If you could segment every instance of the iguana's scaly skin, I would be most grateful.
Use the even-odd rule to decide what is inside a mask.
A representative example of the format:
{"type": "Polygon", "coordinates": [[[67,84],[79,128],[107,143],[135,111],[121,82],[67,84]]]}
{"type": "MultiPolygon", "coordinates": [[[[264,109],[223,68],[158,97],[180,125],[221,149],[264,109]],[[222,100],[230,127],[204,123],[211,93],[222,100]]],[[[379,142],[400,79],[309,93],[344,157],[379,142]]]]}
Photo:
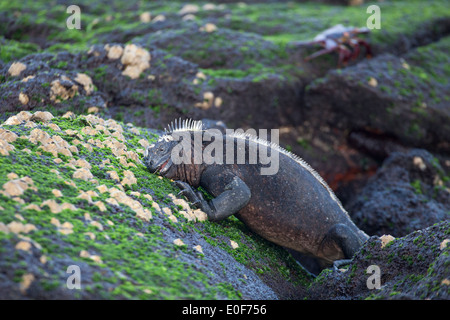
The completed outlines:
{"type": "MultiPolygon", "coordinates": [[[[252,230],[264,238],[277,244],[318,258],[324,266],[329,265],[338,260],[351,258],[368,236],[355,225],[332,191],[318,174],[308,165],[303,160],[278,146],[258,138],[239,134],[225,135],[223,140],[236,144],[238,139],[245,139],[245,147],[248,152],[249,145],[262,143],[270,148],[272,152],[279,152],[279,171],[273,175],[260,175],[261,164],[184,164],[174,165],[170,158],[171,151],[179,142],[172,139],[173,132],[188,131],[192,133],[201,131],[201,122],[184,122],[180,128],[173,128],[159,139],[157,143],[148,148],[144,161],[149,170],[174,180],[189,200],[206,212],[210,220],[220,220],[234,214],[252,230]],[[204,200],[199,192],[195,192],[191,187],[200,186],[216,198],[208,202],[204,200]]],[[[209,143],[205,141],[203,148],[209,143]]]]}

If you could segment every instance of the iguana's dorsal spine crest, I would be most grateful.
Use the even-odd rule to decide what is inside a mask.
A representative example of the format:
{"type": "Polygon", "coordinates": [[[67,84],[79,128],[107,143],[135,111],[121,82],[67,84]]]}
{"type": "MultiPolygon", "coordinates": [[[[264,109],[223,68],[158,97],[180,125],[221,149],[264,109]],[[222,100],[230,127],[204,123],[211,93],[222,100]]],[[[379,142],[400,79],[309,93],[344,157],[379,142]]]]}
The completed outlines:
{"type": "Polygon", "coordinates": [[[186,119],[182,120],[181,118],[177,119],[176,119],[169,124],[164,130],[164,134],[159,138],[159,142],[163,140],[167,142],[172,141],[174,140],[172,136],[173,133],[178,132],[183,132],[203,131],[203,125],[201,120],[186,119]]]}
{"type": "Polygon", "coordinates": [[[192,119],[185,119],[183,120],[180,118],[171,122],[165,130],[165,134],[170,134],[175,132],[186,131],[202,131],[203,129],[203,125],[201,120],[197,121],[192,119]]]}
{"type": "MultiPolygon", "coordinates": [[[[239,139],[248,140],[268,147],[282,153],[296,162],[312,174],[314,178],[320,182],[326,189],[330,195],[330,196],[339,206],[343,212],[347,213],[341,203],[332,190],[319,174],[306,162],[302,158],[283,148],[277,144],[258,137],[248,133],[236,132],[236,131],[227,136],[239,139]]],[[[171,122],[165,130],[165,134],[159,139],[163,139],[167,141],[173,140],[171,134],[175,132],[188,131],[204,131],[203,125],[201,120],[185,119],[178,118],[171,122]]]]}

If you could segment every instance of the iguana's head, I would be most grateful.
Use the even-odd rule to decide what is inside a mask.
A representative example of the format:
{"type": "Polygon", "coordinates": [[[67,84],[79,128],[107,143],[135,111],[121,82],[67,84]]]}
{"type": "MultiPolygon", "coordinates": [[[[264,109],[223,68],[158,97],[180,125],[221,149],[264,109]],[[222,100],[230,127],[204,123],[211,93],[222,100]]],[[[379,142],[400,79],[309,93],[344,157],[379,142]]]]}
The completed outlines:
{"type": "Polygon", "coordinates": [[[147,167],[149,171],[153,173],[157,173],[163,176],[168,173],[171,168],[173,168],[173,162],[171,158],[173,148],[180,142],[176,141],[172,141],[165,136],[164,136],[155,143],[149,146],[146,151],[144,157],[143,162],[147,167]]]}
{"type": "Polygon", "coordinates": [[[181,133],[185,133],[189,135],[195,131],[202,131],[202,125],[201,121],[185,120],[181,122],[181,118],[178,122],[177,120],[170,125],[168,130],[159,138],[157,142],[149,146],[145,152],[143,163],[145,164],[149,171],[174,180],[179,180],[187,182],[194,186],[198,185],[200,178],[200,166],[192,163],[192,161],[184,162],[177,161],[185,155],[183,155],[184,149],[179,147],[175,150],[173,150],[183,142],[178,139],[181,133]]]}

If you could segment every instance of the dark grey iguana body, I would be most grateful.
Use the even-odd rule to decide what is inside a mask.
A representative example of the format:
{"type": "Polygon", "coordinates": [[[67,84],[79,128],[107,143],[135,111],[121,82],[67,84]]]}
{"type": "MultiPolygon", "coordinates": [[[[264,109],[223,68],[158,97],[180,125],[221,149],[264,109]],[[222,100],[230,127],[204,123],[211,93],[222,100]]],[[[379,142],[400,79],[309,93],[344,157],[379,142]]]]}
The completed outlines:
{"type": "MultiPolygon", "coordinates": [[[[224,137],[236,145],[237,139],[245,139],[246,152],[252,143],[263,143],[274,152],[279,152],[279,171],[273,175],[261,175],[261,164],[237,164],[186,164],[174,165],[167,155],[178,142],[170,141],[169,132],[149,149],[144,161],[150,171],[157,172],[171,179],[178,180],[177,184],[188,199],[206,212],[211,220],[220,220],[234,214],[253,231],[268,240],[280,245],[320,259],[325,266],[336,260],[351,258],[369,236],[356,227],[331,190],[315,171],[299,158],[279,147],[256,138],[240,135],[230,135],[224,137]],[[215,197],[211,202],[205,201],[198,192],[193,191],[190,186],[203,188],[215,197]]],[[[187,125],[177,131],[187,130],[195,127],[187,125]]],[[[197,122],[195,129],[200,128],[197,122]]]]}

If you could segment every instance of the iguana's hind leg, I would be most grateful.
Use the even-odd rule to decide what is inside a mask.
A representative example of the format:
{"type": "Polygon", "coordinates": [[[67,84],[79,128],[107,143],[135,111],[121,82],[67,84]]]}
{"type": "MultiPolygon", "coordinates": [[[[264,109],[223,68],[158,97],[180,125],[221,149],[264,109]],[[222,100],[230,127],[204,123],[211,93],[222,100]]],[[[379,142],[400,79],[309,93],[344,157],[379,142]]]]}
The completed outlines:
{"type": "Polygon", "coordinates": [[[192,203],[205,212],[208,216],[209,220],[217,221],[222,220],[236,213],[248,203],[251,197],[251,193],[248,187],[239,177],[235,176],[225,187],[224,191],[218,196],[210,201],[209,202],[203,199],[201,193],[194,191],[189,184],[181,181],[175,181],[176,185],[181,189],[181,193],[187,197],[192,203]]]}
{"type": "Polygon", "coordinates": [[[348,226],[344,224],[335,224],[327,233],[322,243],[321,247],[322,251],[327,258],[335,262],[334,264],[335,268],[349,263],[354,255],[359,249],[365,240],[356,232],[348,226]],[[341,254],[338,254],[340,250],[341,254]]]}

